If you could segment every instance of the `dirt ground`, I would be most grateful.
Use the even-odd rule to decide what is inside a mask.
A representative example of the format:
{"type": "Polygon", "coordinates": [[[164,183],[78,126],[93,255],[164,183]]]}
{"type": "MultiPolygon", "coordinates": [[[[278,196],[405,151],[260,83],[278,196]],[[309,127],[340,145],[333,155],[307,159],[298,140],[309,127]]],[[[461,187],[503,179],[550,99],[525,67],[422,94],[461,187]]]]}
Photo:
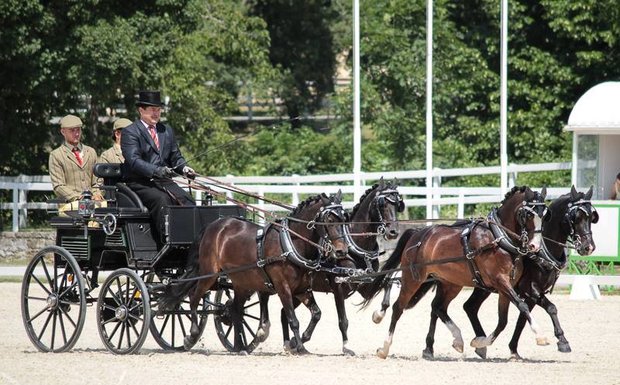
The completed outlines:
{"type": "MultiPolygon", "coordinates": [[[[438,325],[434,361],[427,361],[422,358],[432,292],[415,308],[405,312],[398,325],[389,357],[385,361],[376,357],[375,352],[387,335],[390,311],[383,323],[376,325],[370,319],[376,304],[361,312],[356,306],[360,298],[355,296],[348,300],[349,330],[349,347],[358,355],[351,357],[341,355],[341,341],[332,295],[316,294],[323,315],[312,340],[305,345],[312,354],[304,356],[293,356],[283,352],[279,319],[279,302],[276,296],[269,301],[272,323],[271,336],[249,356],[228,353],[218,341],[211,317],[202,338],[192,351],[180,353],[164,352],[149,335],[139,355],[116,356],[105,350],[97,332],[94,307],[89,308],[84,329],[77,344],[70,352],[57,354],[38,352],[27,338],[22,322],[20,308],[20,283],[0,283],[0,384],[94,385],[99,384],[192,384],[196,383],[269,385],[274,384],[369,384],[373,383],[446,384],[620,384],[618,349],[620,345],[620,296],[605,296],[599,301],[571,301],[566,294],[555,294],[549,297],[557,305],[564,330],[573,350],[569,353],[558,353],[551,323],[542,309],[534,310],[534,316],[551,342],[549,346],[535,346],[532,331],[526,328],[521,339],[520,352],[524,361],[510,361],[507,344],[516,318],[516,309],[511,308],[509,327],[488,350],[488,360],[478,358],[469,344],[474,335],[461,307],[470,292],[465,290],[450,307],[450,314],[462,331],[466,345],[465,352],[461,354],[452,349],[450,332],[442,324],[438,325]]],[[[482,307],[481,318],[488,331],[495,326],[497,300],[493,297],[482,307]]],[[[307,325],[308,311],[300,308],[297,313],[303,325],[307,325]]]]}

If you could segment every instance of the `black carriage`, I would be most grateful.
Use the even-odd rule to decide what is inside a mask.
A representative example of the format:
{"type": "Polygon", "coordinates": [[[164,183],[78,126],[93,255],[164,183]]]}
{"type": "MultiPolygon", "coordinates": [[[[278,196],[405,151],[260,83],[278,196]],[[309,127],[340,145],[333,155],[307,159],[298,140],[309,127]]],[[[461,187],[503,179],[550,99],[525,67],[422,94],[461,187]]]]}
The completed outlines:
{"type": "MultiPolygon", "coordinates": [[[[106,348],[116,354],[138,353],[149,332],[164,350],[184,350],[192,346],[184,346],[184,338],[189,332],[189,305],[184,302],[169,311],[158,311],[157,301],[168,281],[177,279],[183,274],[192,244],[202,228],[216,219],[226,216],[245,217],[245,210],[238,206],[210,204],[202,206],[171,206],[166,208],[166,226],[163,239],[159,247],[152,235],[149,213],[136,194],[120,181],[120,166],[112,164],[96,164],[95,175],[103,179],[107,207],[95,207],[95,202],[87,199],[80,201],[77,210],[51,219],[50,224],[57,230],[56,245],[42,248],[27,266],[22,285],[22,318],[29,338],[41,352],[63,352],[72,349],[80,335],[85,321],[87,306],[96,304],[98,331],[106,348]]],[[[203,297],[199,328],[204,331],[209,313],[213,315],[218,337],[226,349],[232,350],[233,340],[229,309],[233,295],[232,286],[226,276],[219,276],[217,287],[203,297]]],[[[244,341],[250,348],[254,343],[260,317],[260,307],[255,295],[246,303],[244,319],[245,331],[244,341]]]]}

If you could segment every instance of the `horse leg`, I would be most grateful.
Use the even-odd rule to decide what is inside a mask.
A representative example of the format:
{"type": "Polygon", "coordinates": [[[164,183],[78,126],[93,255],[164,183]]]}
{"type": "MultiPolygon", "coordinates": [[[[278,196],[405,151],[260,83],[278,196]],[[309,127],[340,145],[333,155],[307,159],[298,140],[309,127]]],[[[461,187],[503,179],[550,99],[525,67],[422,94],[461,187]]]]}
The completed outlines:
{"type": "Polygon", "coordinates": [[[285,284],[281,284],[275,288],[280,299],[287,317],[287,321],[293,333],[295,343],[294,347],[292,344],[293,340],[291,342],[290,351],[299,354],[305,354],[309,353],[304,346],[299,330],[299,321],[295,314],[295,307],[293,303],[294,298],[292,294],[289,286],[285,284]]]}
{"type": "MultiPolygon", "coordinates": [[[[385,315],[387,307],[389,307],[392,284],[388,284],[385,288],[380,310],[374,310],[372,317],[373,322],[377,324],[381,322],[385,315]]],[[[385,278],[390,279],[391,275],[385,278]]]]}
{"type": "Polygon", "coordinates": [[[268,306],[269,294],[261,292],[258,293],[261,312],[260,326],[257,332],[257,342],[262,343],[268,338],[270,330],[270,323],[269,319],[268,306]]]}
{"type": "MultiPolygon", "coordinates": [[[[469,319],[476,336],[483,338],[487,336],[481,324],[478,316],[478,312],[483,302],[488,298],[491,293],[480,288],[474,288],[471,297],[462,305],[469,319]]],[[[480,347],[475,349],[475,353],[481,358],[486,359],[487,347],[480,347]]]]}
{"type": "MultiPolygon", "coordinates": [[[[295,341],[291,342],[290,338],[289,329],[288,317],[284,307],[281,310],[280,318],[282,327],[283,339],[283,348],[286,352],[291,350],[291,343],[293,346],[297,345],[295,341]]],[[[298,297],[293,297],[293,305],[295,309],[298,307],[301,302],[298,297]]],[[[312,318],[310,322],[312,323],[312,318]]]]}
{"type": "Polygon", "coordinates": [[[383,347],[377,349],[377,356],[383,359],[387,358],[391,344],[392,344],[395,327],[399,319],[410,300],[415,294],[421,285],[421,282],[417,281],[404,280],[398,298],[392,306],[392,313],[391,322],[389,328],[389,332],[387,337],[384,341],[383,347]]]}
{"type": "Polygon", "coordinates": [[[564,336],[564,332],[560,325],[559,320],[557,313],[557,307],[544,295],[542,295],[539,301],[539,305],[544,308],[551,318],[554,328],[554,333],[558,341],[558,351],[566,353],[571,352],[570,344],[564,336]]]}
{"type": "Polygon", "coordinates": [[[248,296],[243,293],[235,291],[235,294],[232,302],[231,311],[231,317],[233,325],[234,337],[233,352],[248,352],[243,349],[247,346],[247,338],[244,331],[243,326],[243,313],[244,305],[248,297],[248,296]]]}
{"type": "MultiPolygon", "coordinates": [[[[507,324],[508,316],[508,309],[510,302],[508,297],[500,292],[498,300],[498,323],[494,331],[490,335],[486,337],[478,336],[474,338],[471,342],[471,346],[477,349],[480,348],[484,348],[491,345],[502,331],[504,330],[507,324]]],[[[527,309],[527,305],[523,301],[519,299],[519,300],[527,309]]],[[[516,298],[516,292],[515,295],[516,298]]]]}
{"type": "MultiPolygon", "coordinates": [[[[511,355],[511,359],[520,361],[521,357],[518,353],[517,349],[519,340],[526,323],[526,318],[523,314],[519,314],[512,337],[509,343],[509,347],[511,355]]],[[[530,301],[528,304],[530,311],[534,308],[534,303],[530,301]]]]}
{"type": "Polygon", "coordinates": [[[200,336],[200,330],[198,326],[198,320],[197,309],[206,291],[212,284],[214,280],[210,279],[209,280],[199,281],[190,293],[190,315],[191,321],[190,334],[186,335],[184,339],[184,350],[190,350],[196,343],[200,336]]]}
{"type": "Polygon", "coordinates": [[[448,315],[447,310],[448,307],[451,302],[461,290],[461,287],[444,283],[438,283],[436,295],[432,303],[431,322],[426,340],[427,346],[423,353],[424,358],[433,358],[433,352],[434,336],[437,318],[438,316],[450,331],[454,339],[452,345],[454,349],[462,354],[464,345],[461,332],[460,330],[448,315]]]}
{"type": "Polygon", "coordinates": [[[334,295],[335,303],[337,311],[339,328],[341,332],[343,344],[342,349],[343,354],[350,356],[354,356],[355,354],[353,351],[347,348],[348,341],[348,337],[347,333],[348,329],[348,319],[346,314],[345,301],[345,296],[342,290],[342,286],[338,284],[331,278],[330,283],[334,295]]]}

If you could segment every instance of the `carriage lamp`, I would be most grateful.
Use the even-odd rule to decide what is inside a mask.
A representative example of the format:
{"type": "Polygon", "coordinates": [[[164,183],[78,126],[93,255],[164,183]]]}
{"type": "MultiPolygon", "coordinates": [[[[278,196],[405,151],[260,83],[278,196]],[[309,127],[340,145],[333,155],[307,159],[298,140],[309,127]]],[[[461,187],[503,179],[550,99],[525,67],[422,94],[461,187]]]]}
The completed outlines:
{"type": "Polygon", "coordinates": [[[92,195],[90,191],[84,191],[81,198],[78,203],[78,214],[85,218],[90,217],[94,214],[95,208],[95,203],[92,199],[92,195]]]}

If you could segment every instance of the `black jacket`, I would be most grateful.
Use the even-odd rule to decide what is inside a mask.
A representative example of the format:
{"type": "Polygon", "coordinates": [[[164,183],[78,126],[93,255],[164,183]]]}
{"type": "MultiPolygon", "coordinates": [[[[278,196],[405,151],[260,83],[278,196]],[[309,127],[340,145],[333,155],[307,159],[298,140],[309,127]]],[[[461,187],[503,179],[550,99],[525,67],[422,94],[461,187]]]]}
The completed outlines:
{"type": "Polygon", "coordinates": [[[158,167],[165,166],[172,168],[180,174],[186,163],[178,147],[173,130],[170,126],[157,122],[156,129],[160,146],[158,150],[147,129],[139,118],[134,123],[122,129],[121,144],[121,149],[125,162],[123,166],[123,178],[128,181],[138,181],[152,178],[155,171],[158,167]]]}

